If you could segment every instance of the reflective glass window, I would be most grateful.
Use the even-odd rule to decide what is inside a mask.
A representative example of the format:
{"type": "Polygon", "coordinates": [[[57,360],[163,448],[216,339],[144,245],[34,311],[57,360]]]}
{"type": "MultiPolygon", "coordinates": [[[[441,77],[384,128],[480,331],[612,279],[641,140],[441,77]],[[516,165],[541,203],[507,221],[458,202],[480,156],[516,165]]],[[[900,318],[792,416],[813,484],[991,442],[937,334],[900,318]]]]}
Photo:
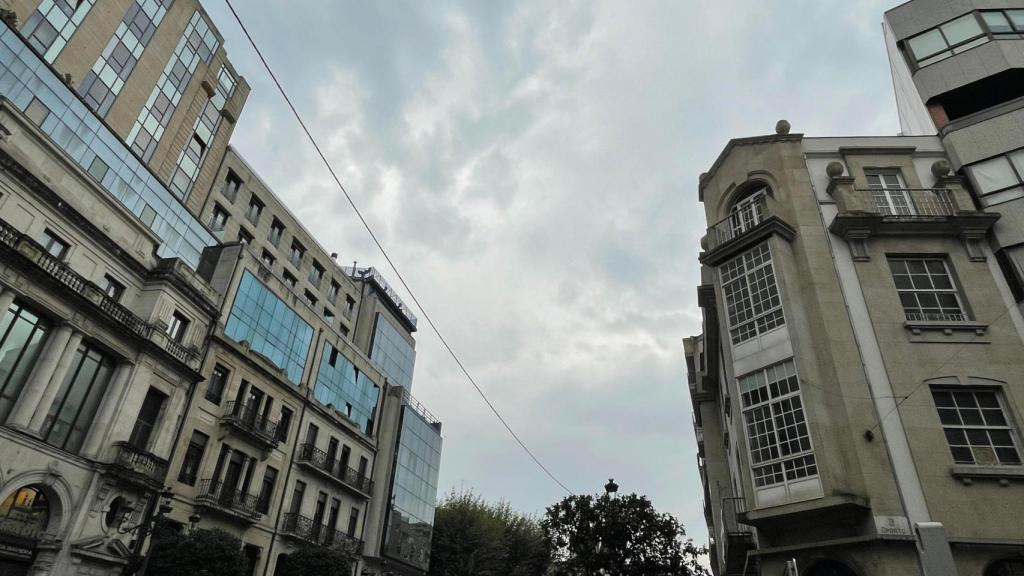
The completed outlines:
{"type": "Polygon", "coordinates": [[[90,10],[94,6],[95,0],[43,0],[38,7],[28,18],[20,31],[33,48],[41,54],[48,63],[53,63],[90,10]]]}
{"type": "Polygon", "coordinates": [[[326,342],[321,352],[321,360],[314,390],[314,396],[323,406],[331,405],[357,423],[366,434],[371,433],[372,422],[379,395],[379,387],[361,372],[355,369],[353,363],[331,344],[326,342]],[[351,410],[346,410],[346,406],[351,406],[351,410]]]}
{"type": "Polygon", "coordinates": [[[25,382],[36,360],[50,327],[48,322],[30,310],[15,302],[11,304],[0,319],[0,422],[5,421],[22,390],[25,382]]]}
{"type": "Polygon", "coordinates": [[[225,335],[239,342],[247,341],[252,351],[262,354],[274,364],[285,371],[288,379],[297,385],[301,379],[311,343],[313,330],[293,309],[271,291],[250,272],[246,270],[240,282],[225,329],[225,335]]]}
{"type": "Polygon", "coordinates": [[[407,404],[402,411],[402,422],[399,440],[397,460],[391,494],[391,511],[385,533],[384,554],[424,570],[428,569],[442,444],[439,425],[433,422],[407,404]]]}
{"type": "Polygon", "coordinates": [[[375,329],[371,347],[370,357],[379,370],[386,375],[390,383],[400,385],[411,391],[412,380],[415,362],[415,351],[412,345],[404,338],[402,334],[385,315],[378,313],[376,319],[375,329]]]}
{"type": "Polygon", "coordinates": [[[84,342],[79,345],[71,365],[42,425],[41,432],[42,439],[47,443],[71,452],[77,452],[81,447],[98,408],[114,369],[114,360],[88,343],[84,342]]]}
{"type": "Polygon", "coordinates": [[[773,269],[770,250],[767,243],[763,243],[727,262],[720,267],[722,287],[725,296],[728,324],[733,345],[741,343],[785,324],[780,298],[773,269]]]}
{"type": "Polygon", "coordinates": [[[932,394],[944,432],[954,460],[957,464],[998,465],[1021,465],[1017,433],[1005,408],[1001,394],[995,389],[948,387],[934,387],[932,394]]]}

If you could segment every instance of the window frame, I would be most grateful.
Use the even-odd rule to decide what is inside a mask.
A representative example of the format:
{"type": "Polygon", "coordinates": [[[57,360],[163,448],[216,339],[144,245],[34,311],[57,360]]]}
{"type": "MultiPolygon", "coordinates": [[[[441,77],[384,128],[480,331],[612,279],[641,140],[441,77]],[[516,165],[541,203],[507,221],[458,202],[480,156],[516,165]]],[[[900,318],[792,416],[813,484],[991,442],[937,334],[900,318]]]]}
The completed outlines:
{"type": "Polygon", "coordinates": [[[908,188],[903,177],[902,172],[898,169],[876,168],[865,168],[864,173],[867,184],[871,194],[875,209],[882,215],[891,216],[917,216],[917,211],[908,192],[908,188]],[[897,186],[893,187],[886,181],[885,176],[895,176],[897,186]],[[873,177],[877,179],[877,183],[870,182],[873,177]],[[879,202],[884,200],[884,206],[879,202]]]}
{"type": "Polygon", "coordinates": [[[933,27],[907,38],[903,41],[912,69],[916,71],[986,43],[993,40],[993,36],[986,23],[980,15],[980,10],[973,10],[964,14],[960,14],[933,27]],[[968,16],[972,16],[981,33],[951,45],[942,27],[968,16]],[[911,41],[934,31],[938,33],[946,47],[931,53],[919,56],[911,45],[911,41]],[[981,39],[985,41],[968,46],[968,45],[976,42],[981,39]],[[942,54],[947,54],[941,58],[935,59],[942,54]]]}
{"type": "Polygon", "coordinates": [[[179,310],[173,310],[171,320],[168,324],[166,333],[170,339],[180,344],[184,342],[191,323],[191,319],[179,310]]]}
{"type": "Polygon", "coordinates": [[[1024,147],[1022,147],[973,162],[964,166],[966,172],[981,204],[986,207],[1002,203],[1004,201],[997,201],[990,204],[985,199],[1010,191],[1019,190],[1024,197],[1024,168],[1019,168],[1010,157],[1016,154],[1022,157],[1021,163],[1024,167],[1024,147]],[[999,159],[1009,165],[1011,173],[1016,177],[1017,182],[1003,187],[987,191],[983,191],[973,171],[982,164],[998,161],[999,159]]]}
{"type": "Polygon", "coordinates": [[[1024,466],[1024,445],[1011,405],[1007,402],[1005,391],[1001,387],[968,385],[931,385],[930,391],[937,418],[954,465],[971,466],[1007,466],[1020,467],[1024,466]],[[968,410],[975,409],[982,423],[966,423],[963,412],[957,400],[958,395],[972,394],[974,406],[964,406],[968,410]],[[975,448],[989,448],[997,462],[979,462],[975,448]],[[1008,435],[1011,445],[1001,444],[997,447],[990,431],[1002,431],[1008,435]],[[986,411],[990,412],[997,409],[1004,423],[990,425],[987,421],[986,411]],[[1013,448],[1016,461],[1004,462],[998,451],[1000,448],[1004,449],[1013,448]],[[988,439],[988,444],[973,443],[977,438],[972,439],[970,431],[983,431],[988,439]],[[954,411],[959,423],[946,423],[943,418],[943,411],[954,411]],[[982,406],[978,394],[990,395],[995,405],[982,406]],[[962,431],[962,443],[954,445],[950,431],[962,431]],[[940,405],[938,394],[948,394],[953,405],[940,405]],[[970,452],[971,460],[958,459],[956,448],[970,452]]]}
{"type": "Polygon", "coordinates": [[[53,231],[50,227],[44,228],[43,236],[40,241],[39,244],[48,255],[62,262],[66,261],[66,259],[71,249],[71,243],[66,240],[60,235],[53,231]],[[52,246],[60,246],[61,248],[58,254],[52,252],[52,246]]]}
{"type": "Polygon", "coordinates": [[[262,214],[262,212],[265,207],[265,203],[254,194],[250,196],[249,203],[246,212],[246,219],[252,224],[257,225],[262,214]]]}
{"type": "Polygon", "coordinates": [[[723,297],[726,326],[729,332],[731,345],[737,346],[785,326],[787,322],[774,264],[774,257],[770,244],[767,240],[750,248],[724,263],[717,268],[723,297]],[[756,290],[758,293],[767,292],[768,296],[759,302],[755,302],[750,288],[761,281],[766,281],[763,289],[756,290]],[[750,304],[746,307],[749,317],[744,319],[733,319],[739,314],[742,303],[738,298],[744,298],[750,304]],[[774,305],[766,308],[760,312],[756,312],[757,306],[773,300],[778,300],[774,305]],[[747,261],[748,255],[752,255],[750,259],[756,263],[751,266],[747,261]],[[728,269],[733,263],[738,263],[733,272],[728,269]],[[735,291],[731,290],[734,285],[740,288],[735,291]],[[766,283],[770,277],[771,285],[766,283]],[[774,288],[774,295],[770,294],[774,288]]]}
{"type": "Polygon", "coordinates": [[[119,303],[123,297],[126,291],[126,286],[111,275],[111,274],[107,273],[104,276],[105,285],[101,288],[106,296],[119,303]]]}
{"type": "MultiPolygon", "coordinates": [[[[888,254],[886,259],[897,298],[902,309],[906,322],[971,322],[974,318],[961,285],[947,255],[923,254],[888,254]],[[934,288],[934,281],[932,289],[914,288],[900,288],[897,283],[897,276],[893,268],[893,262],[919,262],[924,263],[925,273],[931,280],[934,276],[928,266],[928,262],[941,262],[943,269],[951,288],[934,288]],[[938,304],[939,312],[935,318],[922,311],[930,307],[923,306],[916,294],[951,294],[955,296],[959,313],[949,313],[941,312],[944,308],[943,304],[938,304]],[[902,294],[913,294],[919,310],[919,317],[912,317],[903,301],[902,294]]],[[[910,277],[914,276],[908,265],[906,276],[910,277]]],[[[940,299],[936,295],[936,303],[940,299]]]]}
{"type": "Polygon", "coordinates": [[[204,394],[205,399],[219,406],[223,400],[224,393],[228,387],[231,379],[231,370],[219,363],[216,363],[213,369],[204,394]],[[215,390],[214,383],[219,380],[219,385],[215,390]],[[219,373],[221,377],[217,378],[219,373]]]}

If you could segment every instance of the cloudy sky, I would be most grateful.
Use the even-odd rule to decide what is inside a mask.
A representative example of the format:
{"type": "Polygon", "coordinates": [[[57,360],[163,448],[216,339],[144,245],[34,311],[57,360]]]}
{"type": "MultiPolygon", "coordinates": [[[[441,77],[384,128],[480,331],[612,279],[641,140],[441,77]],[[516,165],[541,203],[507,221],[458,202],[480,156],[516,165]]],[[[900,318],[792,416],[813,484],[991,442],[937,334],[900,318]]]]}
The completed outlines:
{"type": "MultiPolygon", "coordinates": [[[[738,1],[432,1],[242,0],[236,6],[348,187],[422,302],[478,381],[537,455],[575,492],[599,492],[609,476],[681,518],[694,538],[706,541],[681,338],[701,330],[695,295],[698,243],[705,227],[695,185],[729,138],[770,133],[780,117],[808,135],[894,134],[899,130],[879,21],[895,0],[742,2],[738,1]]],[[[277,95],[221,0],[204,2],[224,36],[230,57],[254,89],[232,142],[328,249],[340,252],[340,260],[385,265],[277,95]]],[[[423,322],[413,392],[445,423],[441,489],[471,488],[491,499],[505,498],[526,512],[540,512],[564,493],[523,455],[476,395],[423,322]]]]}

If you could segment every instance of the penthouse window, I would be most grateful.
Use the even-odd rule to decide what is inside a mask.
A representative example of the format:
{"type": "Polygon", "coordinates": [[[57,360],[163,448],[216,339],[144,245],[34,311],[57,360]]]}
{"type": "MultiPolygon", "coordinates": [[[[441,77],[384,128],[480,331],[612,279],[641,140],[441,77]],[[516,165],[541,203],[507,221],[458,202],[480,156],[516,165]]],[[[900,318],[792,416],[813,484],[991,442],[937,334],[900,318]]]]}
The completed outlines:
{"type": "Polygon", "coordinates": [[[1018,435],[1012,425],[1000,393],[997,389],[954,387],[933,387],[931,391],[946,438],[955,463],[973,465],[1021,465],[1018,435]]]}
{"type": "Polygon", "coordinates": [[[770,250],[767,243],[762,243],[743,254],[723,264],[720,269],[722,288],[725,297],[728,323],[732,344],[739,344],[785,324],[780,298],[773,269],[770,250]]]}
{"type": "Polygon", "coordinates": [[[973,12],[955,19],[911,38],[907,42],[913,54],[914,60],[919,68],[929,65],[987,42],[989,39],[978,18],[973,12]]]}
{"type": "Polygon", "coordinates": [[[981,14],[984,23],[990,32],[997,35],[1006,34],[1013,34],[1024,33],[1024,9],[1017,9],[1015,10],[1000,10],[982,11],[981,14]]]}
{"type": "Polygon", "coordinates": [[[889,263],[897,291],[907,319],[911,321],[964,321],[968,319],[960,296],[944,257],[913,257],[911,258],[890,258],[889,263]]]}
{"type": "Polygon", "coordinates": [[[743,403],[743,414],[751,458],[752,469],[755,486],[759,488],[784,484],[817,475],[816,462],[801,400],[799,381],[793,360],[790,359],[739,378],[739,387],[743,403]]]}
{"type": "Polygon", "coordinates": [[[967,166],[966,170],[979,194],[981,203],[990,206],[1018,198],[1024,197],[1024,148],[967,166]]]}

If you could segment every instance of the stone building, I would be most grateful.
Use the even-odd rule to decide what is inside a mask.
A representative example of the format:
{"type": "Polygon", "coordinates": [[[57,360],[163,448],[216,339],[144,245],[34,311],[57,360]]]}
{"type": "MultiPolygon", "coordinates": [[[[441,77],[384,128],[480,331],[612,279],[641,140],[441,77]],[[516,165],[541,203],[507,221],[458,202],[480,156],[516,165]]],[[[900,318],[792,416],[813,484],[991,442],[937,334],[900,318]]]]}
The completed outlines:
{"type": "Polygon", "coordinates": [[[375,268],[339,266],[228,143],[249,91],[226,57],[221,36],[196,0],[0,1],[0,312],[0,574],[119,574],[149,546],[142,528],[169,505],[166,516],[185,530],[223,528],[241,538],[251,575],[282,574],[289,554],[301,545],[342,547],[358,557],[355,573],[423,574],[426,570],[440,456],[440,423],[411,397],[416,318],[375,268]]]}
{"type": "Polygon", "coordinates": [[[698,184],[709,228],[702,242],[699,304],[703,311],[703,334],[684,341],[713,566],[717,574],[782,574],[792,564],[801,575],[1010,574],[1021,569],[1024,539],[1019,519],[1024,514],[1021,424],[1024,418],[1022,317],[1006,299],[1010,290],[989,240],[1002,215],[977,208],[968,181],[953,173],[942,140],[936,136],[810,138],[791,133],[782,121],[775,134],[731,140],[698,184]]]}

